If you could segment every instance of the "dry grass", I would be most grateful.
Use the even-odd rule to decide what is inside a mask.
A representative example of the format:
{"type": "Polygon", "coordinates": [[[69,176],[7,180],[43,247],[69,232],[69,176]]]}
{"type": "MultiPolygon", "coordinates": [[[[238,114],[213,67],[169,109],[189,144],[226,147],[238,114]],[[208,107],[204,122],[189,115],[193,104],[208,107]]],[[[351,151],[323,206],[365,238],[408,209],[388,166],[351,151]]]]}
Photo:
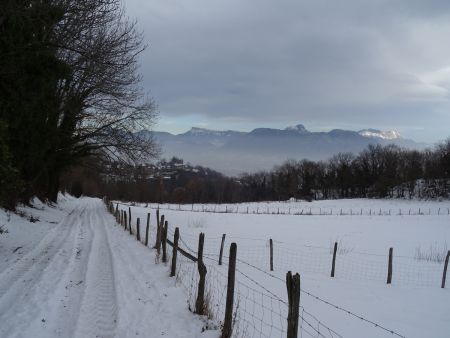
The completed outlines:
{"type": "Polygon", "coordinates": [[[444,262],[445,259],[448,251],[448,247],[446,242],[442,245],[440,245],[436,243],[431,244],[428,249],[423,249],[420,247],[416,248],[415,254],[414,258],[418,261],[422,261],[440,263],[444,262]]]}

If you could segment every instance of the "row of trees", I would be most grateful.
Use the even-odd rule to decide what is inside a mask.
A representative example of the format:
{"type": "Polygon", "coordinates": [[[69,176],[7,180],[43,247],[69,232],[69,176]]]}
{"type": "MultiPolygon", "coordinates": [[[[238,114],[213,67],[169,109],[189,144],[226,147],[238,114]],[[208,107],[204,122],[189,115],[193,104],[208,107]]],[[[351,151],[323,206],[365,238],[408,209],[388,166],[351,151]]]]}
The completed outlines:
{"type": "Polygon", "coordinates": [[[164,162],[165,171],[158,165],[149,169],[141,166],[135,167],[128,167],[127,174],[111,179],[111,173],[100,175],[101,169],[93,170],[98,176],[96,185],[91,174],[78,177],[78,182],[85,182],[84,192],[100,196],[107,195],[114,199],[163,203],[228,203],[273,200],[286,200],[292,198],[312,200],[321,199],[368,197],[388,198],[427,198],[450,197],[450,139],[431,150],[422,151],[402,149],[394,145],[385,146],[371,145],[357,155],[346,153],[337,154],[327,161],[289,160],[270,171],[242,175],[237,178],[231,178],[201,167],[196,167],[194,174],[192,167],[176,168],[172,162],[164,162]]]}
{"type": "Polygon", "coordinates": [[[157,114],[153,101],[145,98],[139,86],[140,77],[137,71],[137,57],[144,48],[141,35],[137,32],[135,24],[125,17],[120,0],[4,0],[0,15],[0,205],[13,208],[18,201],[26,202],[33,196],[56,202],[61,175],[69,168],[89,156],[95,156],[103,160],[112,159],[132,162],[154,155],[157,151],[151,138],[140,139],[133,133],[140,128],[150,128],[157,114]]]}
{"type": "Polygon", "coordinates": [[[449,197],[450,187],[450,139],[431,150],[422,151],[402,149],[394,145],[383,146],[377,145],[371,145],[357,155],[346,153],[337,154],[327,161],[316,162],[305,160],[300,161],[290,160],[270,172],[264,172],[244,175],[241,179],[242,186],[243,200],[284,200],[290,198],[319,199],[365,197],[394,197],[409,198],[414,196],[424,198],[449,197]]]}

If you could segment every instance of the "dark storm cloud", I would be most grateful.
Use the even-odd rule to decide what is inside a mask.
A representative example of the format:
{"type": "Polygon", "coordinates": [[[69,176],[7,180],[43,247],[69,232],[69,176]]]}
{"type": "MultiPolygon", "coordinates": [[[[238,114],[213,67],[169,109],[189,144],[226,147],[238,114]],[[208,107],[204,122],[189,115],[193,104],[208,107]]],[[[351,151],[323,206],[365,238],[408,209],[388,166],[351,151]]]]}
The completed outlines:
{"type": "Polygon", "coordinates": [[[207,125],[219,128],[238,128],[241,123],[255,126],[299,122],[325,128],[329,126],[356,128],[364,126],[401,129],[408,135],[431,141],[448,136],[448,132],[441,127],[450,124],[449,96],[450,82],[450,1],[413,1],[409,0],[363,1],[359,0],[345,1],[290,1],[210,0],[196,1],[174,0],[125,0],[128,15],[137,18],[149,47],[142,57],[142,69],[146,87],[159,103],[163,118],[178,118],[181,124],[186,117],[195,115],[207,125]]]}

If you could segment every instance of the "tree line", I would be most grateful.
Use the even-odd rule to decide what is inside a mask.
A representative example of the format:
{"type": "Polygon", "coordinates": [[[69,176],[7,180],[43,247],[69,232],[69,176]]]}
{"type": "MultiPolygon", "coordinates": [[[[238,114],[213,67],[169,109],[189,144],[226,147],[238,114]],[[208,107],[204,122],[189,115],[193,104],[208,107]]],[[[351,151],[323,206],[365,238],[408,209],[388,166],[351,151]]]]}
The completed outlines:
{"type": "Polygon", "coordinates": [[[289,160],[269,172],[263,172],[243,175],[239,182],[242,187],[242,200],[247,201],[276,200],[285,200],[290,198],[307,199],[366,198],[448,198],[450,191],[450,139],[438,145],[432,150],[422,151],[403,149],[395,145],[369,145],[366,149],[355,155],[351,153],[340,153],[325,161],[289,160]]]}
{"type": "MultiPolygon", "coordinates": [[[[431,150],[420,151],[403,149],[393,145],[384,146],[378,145],[370,145],[358,154],[340,153],[325,161],[289,160],[271,170],[244,174],[238,177],[228,177],[206,168],[189,166],[182,168],[175,166],[179,159],[174,159],[152,167],[138,166],[129,166],[126,171],[120,170],[114,175],[98,167],[89,174],[78,173],[75,180],[83,193],[98,196],[107,195],[114,199],[144,202],[165,203],[232,203],[275,200],[302,199],[306,200],[348,198],[450,198],[450,139],[431,150]]],[[[73,186],[74,177],[67,180],[68,192],[73,186]]]]}
{"type": "Polygon", "coordinates": [[[19,202],[27,202],[35,195],[43,200],[56,201],[62,176],[71,167],[77,165],[86,158],[94,156],[102,161],[115,160],[132,163],[156,155],[157,149],[151,139],[140,139],[134,132],[143,128],[150,128],[155,119],[156,109],[154,102],[145,96],[140,87],[137,58],[145,47],[135,23],[126,17],[120,0],[4,0],[0,14],[0,206],[12,208],[19,202]]]}

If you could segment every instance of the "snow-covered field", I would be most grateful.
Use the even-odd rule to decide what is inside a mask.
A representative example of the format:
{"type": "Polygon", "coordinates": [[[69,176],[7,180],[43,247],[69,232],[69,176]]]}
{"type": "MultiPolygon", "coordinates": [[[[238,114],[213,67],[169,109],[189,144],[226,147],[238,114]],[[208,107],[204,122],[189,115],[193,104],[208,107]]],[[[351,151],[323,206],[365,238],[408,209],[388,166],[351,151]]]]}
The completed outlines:
{"type": "Polygon", "coordinates": [[[185,295],[168,276],[166,267],[155,264],[155,253],[124,234],[100,200],[87,198],[78,199],[60,196],[60,203],[53,208],[35,201],[34,207],[19,208],[22,216],[0,210],[0,225],[6,233],[0,234],[0,337],[162,337],[218,337],[217,331],[202,332],[204,321],[190,313],[186,306],[185,295]]]}
{"type": "MultiPolygon", "coordinates": [[[[173,235],[174,227],[180,227],[182,248],[196,252],[199,232],[205,232],[205,262],[208,268],[207,281],[212,312],[216,320],[222,321],[227,269],[226,264],[219,267],[217,261],[222,234],[226,234],[226,253],[231,242],[236,242],[238,247],[237,279],[238,287],[237,329],[242,337],[285,337],[287,293],[284,280],[288,270],[301,274],[301,332],[303,337],[388,337],[393,336],[416,337],[450,337],[450,277],[447,277],[447,289],[440,289],[445,255],[450,245],[450,216],[447,211],[450,206],[450,201],[435,201],[377,200],[356,199],[313,202],[283,202],[224,205],[159,205],[161,212],[169,223],[169,238],[173,235]],[[388,252],[393,247],[393,276],[391,285],[386,285],[388,252]],[[330,277],[332,254],[334,242],[338,243],[335,278],[330,277]],[[269,271],[269,239],[273,239],[274,251],[274,272],[269,271]]],[[[191,302],[195,298],[196,266],[185,259],[180,259],[178,283],[185,287],[191,302]]],[[[151,237],[154,236],[157,205],[130,206],[133,220],[137,217],[144,221],[151,212],[151,237]]],[[[129,205],[124,203],[118,207],[128,211],[129,205]]]]}
{"type": "Polygon", "coordinates": [[[127,203],[119,204],[119,208],[127,211],[131,208],[133,228],[136,232],[136,217],[140,218],[143,238],[146,216],[150,213],[150,243],[148,249],[117,224],[99,199],[60,197],[60,203],[53,208],[35,201],[34,207],[19,208],[20,215],[0,211],[0,226],[9,232],[0,235],[0,337],[219,337],[219,332],[213,329],[223,320],[227,277],[227,259],[230,242],[236,242],[238,247],[234,332],[236,337],[285,337],[287,315],[285,277],[288,270],[301,273],[300,326],[299,337],[450,337],[450,275],[445,289],[440,289],[445,254],[450,243],[450,201],[350,200],[312,202],[282,202],[229,205],[161,205],[160,210],[169,223],[169,239],[173,236],[175,226],[180,228],[180,247],[194,254],[197,249],[198,233],[205,232],[205,263],[207,267],[207,297],[213,322],[205,332],[205,320],[189,312],[188,307],[193,307],[198,279],[197,265],[178,254],[177,278],[168,277],[170,264],[161,264],[151,247],[155,241],[156,205],[131,206],[127,203]],[[388,253],[390,247],[394,249],[392,285],[386,285],[388,253]],[[338,244],[335,279],[330,277],[333,244],[338,244]],[[226,234],[224,265],[217,264],[222,234],[226,234]],[[269,270],[269,238],[274,241],[274,271],[269,270]]]}

